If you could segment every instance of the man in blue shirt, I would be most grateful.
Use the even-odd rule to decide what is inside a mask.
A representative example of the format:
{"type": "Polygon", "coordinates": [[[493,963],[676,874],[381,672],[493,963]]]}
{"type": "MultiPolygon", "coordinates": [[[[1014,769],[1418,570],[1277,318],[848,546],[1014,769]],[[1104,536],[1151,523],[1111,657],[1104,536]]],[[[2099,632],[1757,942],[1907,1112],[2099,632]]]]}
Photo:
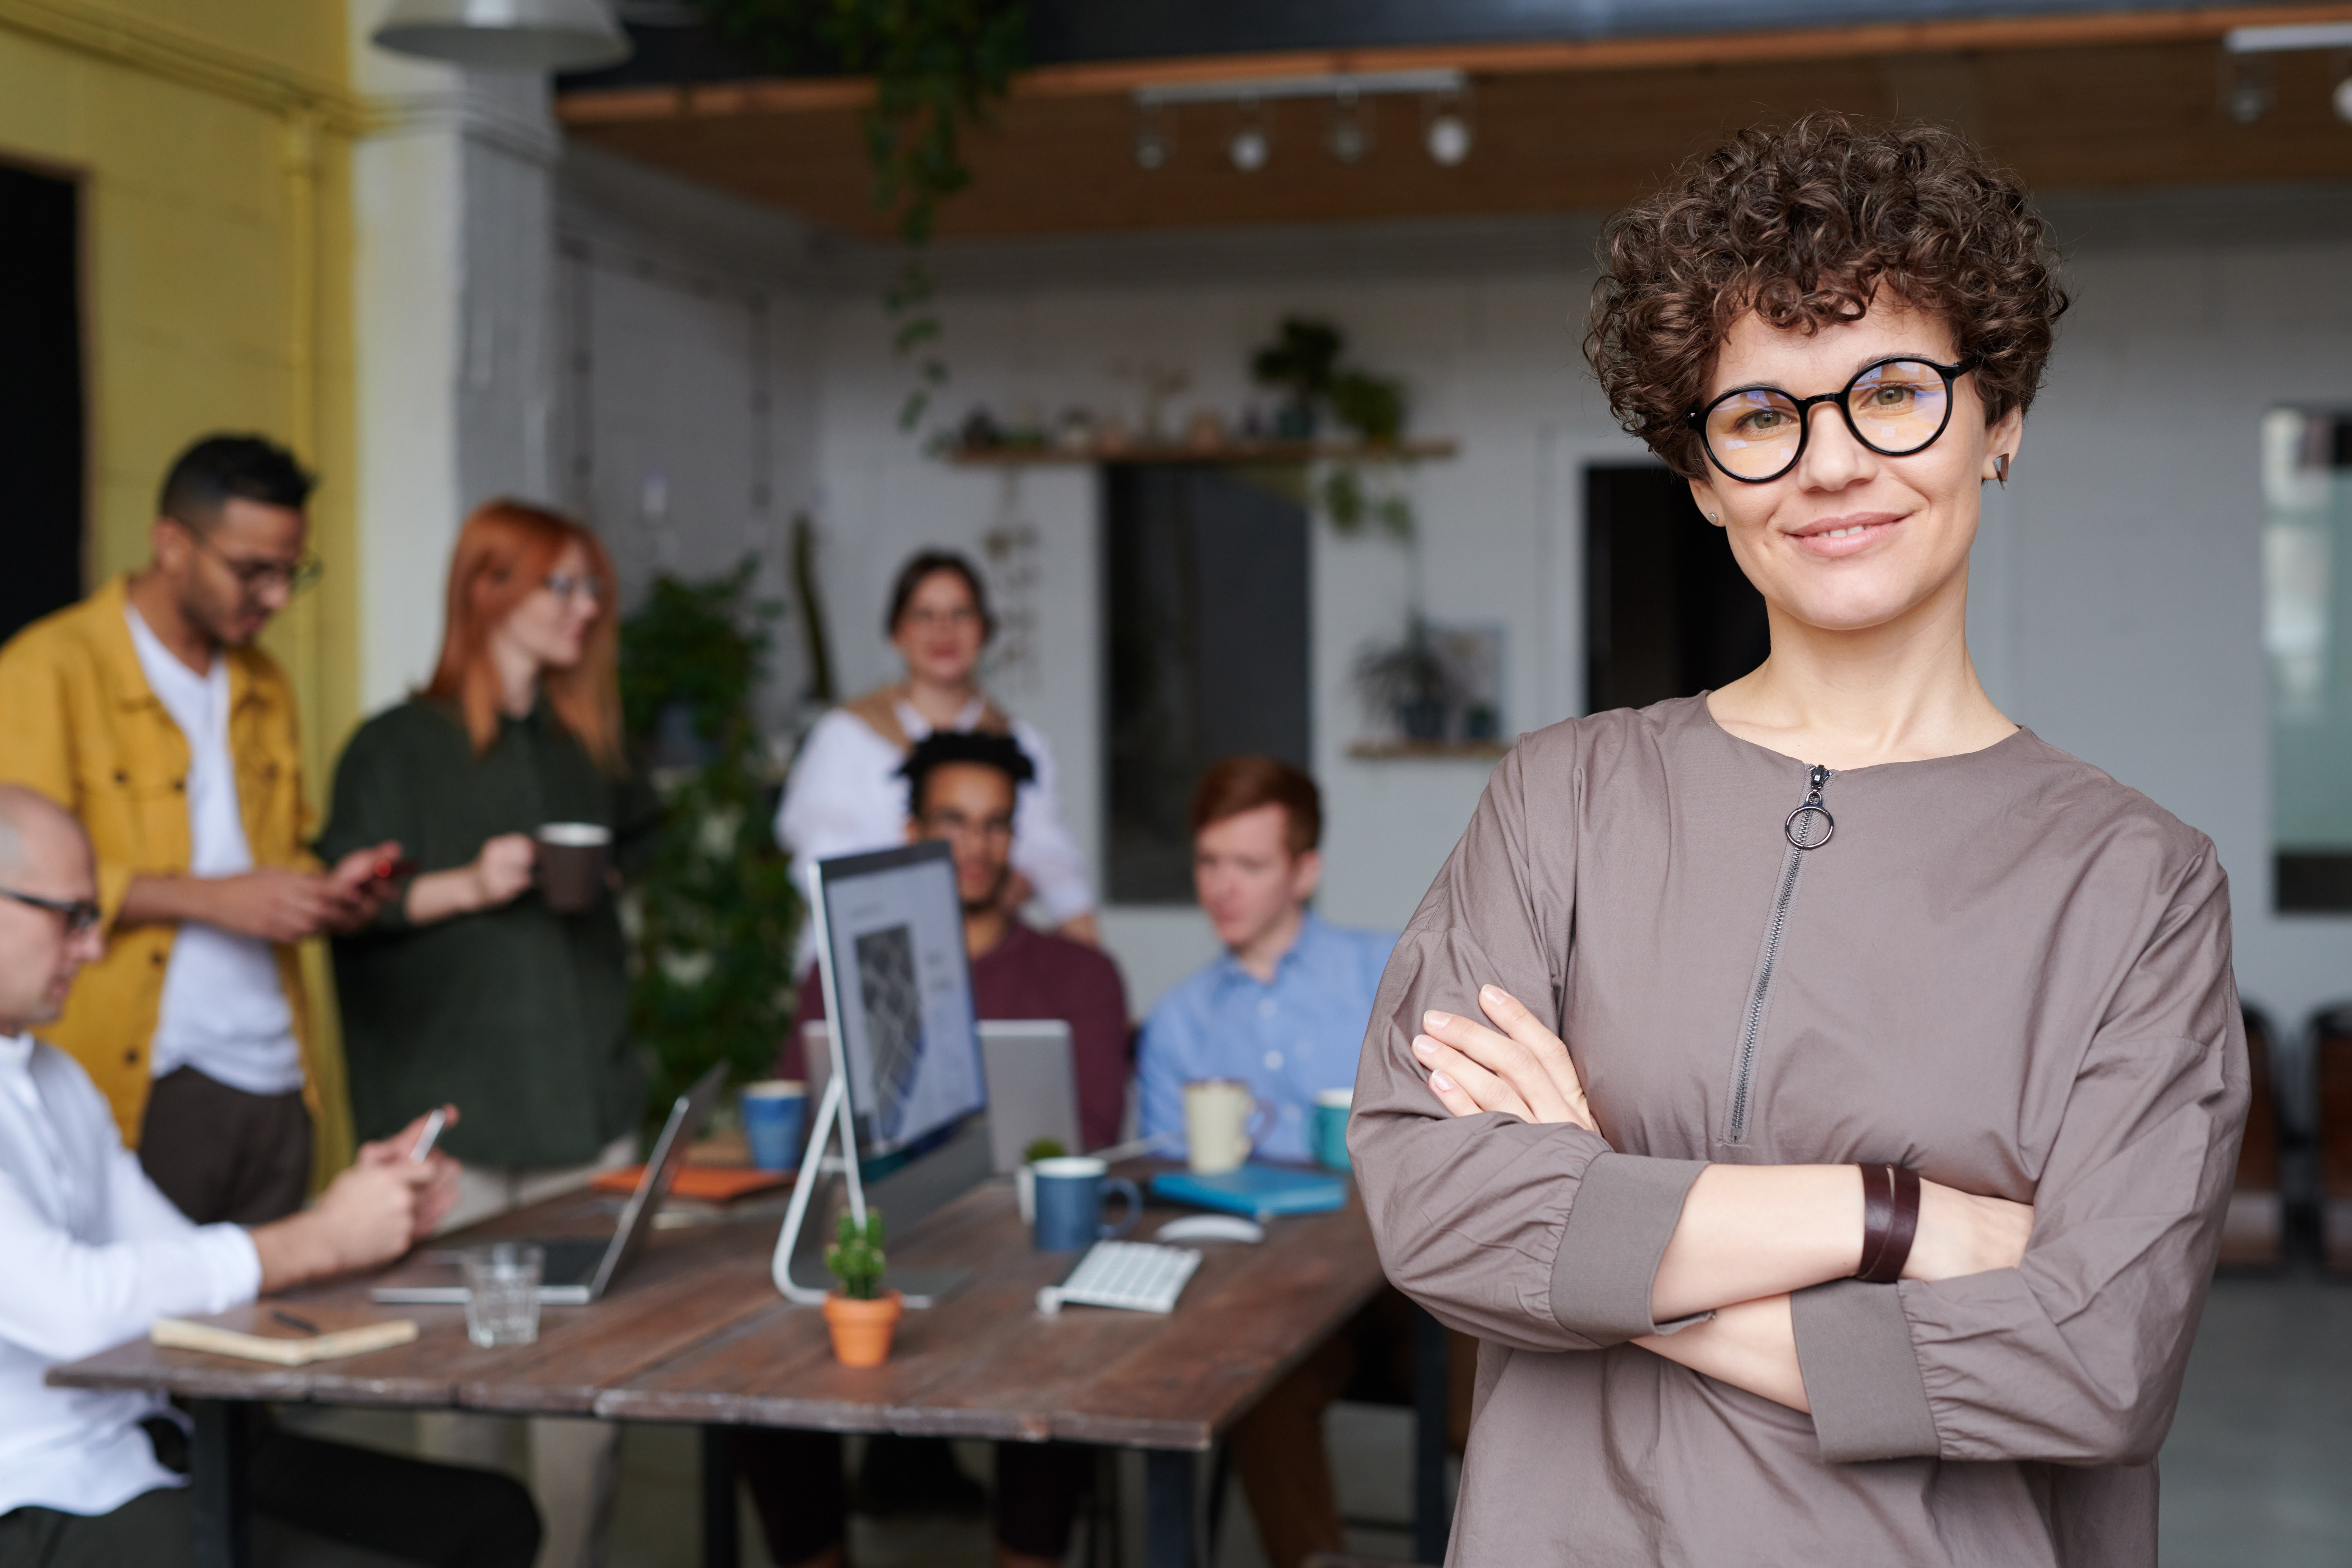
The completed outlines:
{"type": "MultiPolygon", "coordinates": [[[[1270,758],[1240,756],[1216,763],[1201,777],[1192,803],[1196,894],[1227,952],[1165,994],[1146,1020],[1138,1052],[1140,1131],[1181,1145],[1184,1083],[1204,1078],[1242,1079],[1273,1109],[1271,1122],[1259,1130],[1255,1157],[1304,1163],[1317,1094],[1352,1086],[1378,986],[1397,936],[1328,924],[1306,908],[1319,879],[1320,793],[1307,773],[1270,758]]],[[[1271,1568],[1293,1568],[1312,1552],[1341,1551],[1340,1521],[1323,1442],[1322,1410],[1345,1391],[1402,1396],[1412,1385],[1412,1309],[1401,1294],[1387,1289],[1275,1387],[1233,1431],[1229,1447],[1271,1568]]],[[[1457,1344],[1458,1426],[1465,1430],[1471,1352],[1457,1344]]]]}
{"type": "Polygon", "coordinates": [[[1306,773],[1271,758],[1227,758],[1203,773],[1192,804],[1196,895],[1227,952],[1162,995],[1143,1025],[1138,1064],[1140,1131],[1173,1146],[1182,1140],[1184,1083],[1200,1079],[1243,1079],[1271,1109],[1271,1122],[1257,1130],[1256,1157],[1306,1163],[1316,1097],[1322,1090],[1351,1088],[1379,983],[1397,934],[1339,927],[1322,921],[1307,907],[1319,879],[1320,792],[1306,773]]]}

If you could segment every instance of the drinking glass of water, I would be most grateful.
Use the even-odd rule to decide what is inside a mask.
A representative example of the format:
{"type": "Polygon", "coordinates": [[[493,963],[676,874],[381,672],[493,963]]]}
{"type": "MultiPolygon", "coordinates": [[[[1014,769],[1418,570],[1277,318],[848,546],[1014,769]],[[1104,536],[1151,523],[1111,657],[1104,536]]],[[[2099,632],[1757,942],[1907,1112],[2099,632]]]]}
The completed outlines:
{"type": "Polygon", "coordinates": [[[537,1340],[540,1311],[539,1289],[543,1270],[543,1248],[531,1243],[499,1243],[468,1249],[463,1254],[463,1268],[468,1292],[466,1310],[468,1336],[474,1344],[485,1348],[533,1343],[537,1340]]]}

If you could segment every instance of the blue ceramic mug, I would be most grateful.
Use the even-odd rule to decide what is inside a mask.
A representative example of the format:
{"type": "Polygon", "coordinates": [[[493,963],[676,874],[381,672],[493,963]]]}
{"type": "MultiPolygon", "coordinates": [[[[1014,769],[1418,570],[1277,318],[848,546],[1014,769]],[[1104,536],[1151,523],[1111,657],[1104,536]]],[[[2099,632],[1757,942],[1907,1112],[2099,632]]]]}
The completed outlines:
{"type": "Polygon", "coordinates": [[[1126,1235],[1140,1218],[1140,1194],[1134,1182],[1108,1175],[1106,1163],[1097,1158],[1074,1156],[1045,1159],[1032,1163],[1034,1200],[1034,1238],[1036,1248],[1048,1251],[1076,1251],[1088,1247],[1097,1240],[1126,1235]],[[1103,1200],[1107,1193],[1115,1193],[1126,1200],[1127,1212],[1115,1225],[1102,1220],[1103,1200]]]}
{"type": "Polygon", "coordinates": [[[1317,1163],[1329,1170],[1343,1171],[1350,1169],[1347,1135],[1352,1100],[1352,1089],[1336,1089],[1319,1092],[1316,1097],[1310,1132],[1310,1149],[1317,1163]]]}
{"type": "Polygon", "coordinates": [[[806,1097],[805,1084],[798,1080],[767,1080],[745,1086],[740,1098],[741,1121],[753,1165],[763,1170],[780,1172],[793,1169],[801,1155],[806,1097]]]}

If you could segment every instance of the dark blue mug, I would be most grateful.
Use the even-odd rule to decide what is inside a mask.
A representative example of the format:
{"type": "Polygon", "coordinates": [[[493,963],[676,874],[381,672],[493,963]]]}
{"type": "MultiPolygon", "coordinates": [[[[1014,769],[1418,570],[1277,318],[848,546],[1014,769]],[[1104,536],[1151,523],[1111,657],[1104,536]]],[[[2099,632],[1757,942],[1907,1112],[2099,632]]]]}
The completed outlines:
{"type": "Polygon", "coordinates": [[[1141,1197],[1134,1182],[1108,1175],[1106,1163],[1097,1158],[1071,1156],[1045,1159],[1032,1163],[1034,1200],[1034,1242],[1038,1249],[1049,1251],[1072,1251],[1086,1248],[1097,1241],[1124,1235],[1140,1219],[1141,1197]],[[1114,1225],[1101,1219],[1105,1194],[1115,1193],[1125,1199],[1128,1212],[1114,1225]]]}

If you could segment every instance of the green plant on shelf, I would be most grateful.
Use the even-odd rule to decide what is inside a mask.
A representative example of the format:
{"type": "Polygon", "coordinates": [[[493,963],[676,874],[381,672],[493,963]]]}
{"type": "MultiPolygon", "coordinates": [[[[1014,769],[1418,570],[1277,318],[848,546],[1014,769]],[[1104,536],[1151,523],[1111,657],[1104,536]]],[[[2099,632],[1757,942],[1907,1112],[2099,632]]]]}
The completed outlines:
{"type": "Polygon", "coordinates": [[[856,1300],[877,1300],[887,1266],[884,1243],[884,1222],[881,1210],[868,1207],[863,1226],[846,1210],[838,1216],[835,1241],[825,1247],[824,1261],[828,1272],[838,1281],[843,1297],[856,1300]]]}
{"type": "Polygon", "coordinates": [[[1318,501],[1338,532],[1352,538],[1370,527],[1406,544],[1414,538],[1417,519],[1401,479],[1410,461],[1399,453],[1410,409],[1403,382],[1343,363],[1347,341],[1337,325],[1310,318],[1288,317],[1280,322],[1276,340],[1255,352],[1250,363],[1254,381],[1284,391],[1287,399],[1276,415],[1276,433],[1285,439],[1311,440],[1324,411],[1363,443],[1363,455],[1330,460],[1315,488],[1318,501]]]}

